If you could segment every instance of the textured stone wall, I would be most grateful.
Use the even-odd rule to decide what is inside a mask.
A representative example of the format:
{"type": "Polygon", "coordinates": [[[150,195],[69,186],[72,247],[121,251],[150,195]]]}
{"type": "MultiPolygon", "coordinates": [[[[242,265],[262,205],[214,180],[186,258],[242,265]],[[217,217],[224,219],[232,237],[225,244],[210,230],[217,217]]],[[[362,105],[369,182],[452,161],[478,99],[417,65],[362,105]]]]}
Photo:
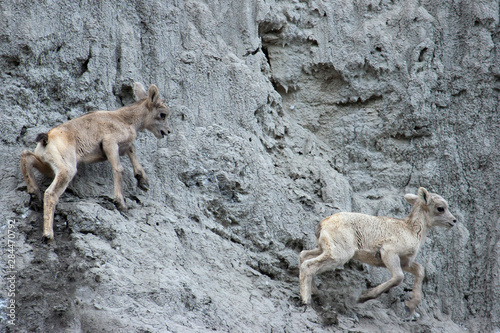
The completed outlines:
{"type": "MultiPolygon", "coordinates": [[[[207,331],[254,332],[463,332],[497,332],[500,328],[500,197],[499,56],[498,1],[453,2],[364,0],[348,1],[128,1],[115,2],[0,1],[0,127],[1,131],[0,164],[2,270],[6,275],[8,220],[15,221],[17,329],[22,332],[203,332],[207,331]],[[130,163],[123,157],[125,197],[130,210],[123,215],[112,205],[112,172],[108,163],[82,166],[56,208],[56,245],[45,245],[41,240],[42,214],[31,209],[19,166],[19,154],[24,148],[33,149],[36,134],[94,109],[114,109],[131,102],[133,81],[157,85],[171,108],[171,135],[159,142],[150,132],[138,135],[138,154],[152,185],[147,193],[136,188],[130,163]],[[405,321],[402,301],[409,296],[413,279],[408,273],[404,283],[376,300],[360,305],[355,302],[362,291],[389,278],[389,272],[350,261],[344,268],[317,276],[320,293],[313,308],[300,305],[298,279],[298,252],[314,246],[314,227],[320,219],[341,210],[402,217],[410,211],[402,196],[423,186],[444,196],[459,222],[455,229],[431,231],[417,260],[425,266],[424,296],[417,321],[405,321]]],[[[0,308],[8,305],[7,280],[0,282],[0,308]]],[[[2,315],[0,326],[14,331],[2,315]]],[[[39,177],[44,188],[51,180],[39,177]]]]}

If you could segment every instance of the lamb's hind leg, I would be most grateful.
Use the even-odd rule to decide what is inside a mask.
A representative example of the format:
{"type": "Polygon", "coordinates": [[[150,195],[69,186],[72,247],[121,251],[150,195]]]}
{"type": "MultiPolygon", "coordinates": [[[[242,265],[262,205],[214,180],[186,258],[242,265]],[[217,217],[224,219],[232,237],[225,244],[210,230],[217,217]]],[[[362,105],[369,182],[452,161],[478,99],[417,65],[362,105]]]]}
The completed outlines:
{"type": "Polygon", "coordinates": [[[27,190],[31,197],[30,204],[36,208],[41,208],[42,199],[42,195],[38,185],[35,177],[33,168],[37,169],[45,175],[52,178],[55,176],[52,170],[49,165],[41,161],[39,157],[32,152],[25,150],[21,154],[20,160],[21,164],[21,170],[25,181],[27,185],[27,190]]]}
{"type": "Polygon", "coordinates": [[[300,267],[299,275],[300,281],[301,297],[304,304],[311,304],[312,284],[313,276],[328,269],[333,269],[347,262],[354,255],[354,251],[343,249],[334,246],[328,246],[320,247],[323,249],[321,254],[313,258],[305,260],[300,267]]]}
{"type": "MultiPolygon", "coordinates": [[[[307,260],[311,259],[320,255],[323,251],[322,249],[318,247],[318,248],[311,250],[305,250],[301,251],[299,258],[300,258],[299,268],[300,268],[303,262],[307,260]]],[[[314,281],[314,275],[311,279],[311,293],[314,294],[318,294],[319,291],[314,281]]]]}
{"type": "Polygon", "coordinates": [[[312,250],[302,250],[299,256],[300,260],[300,266],[305,261],[313,258],[316,257],[322,253],[323,253],[323,250],[319,247],[312,250]]]}
{"type": "Polygon", "coordinates": [[[53,181],[49,187],[45,192],[44,197],[44,221],[43,236],[46,240],[50,242],[54,239],[53,224],[55,208],[61,195],[66,189],[68,185],[76,173],[76,165],[74,166],[61,165],[56,168],[56,174],[53,181]]]}
{"type": "Polygon", "coordinates": [[[421,301],[422,293],[422,283],[425,275],[425,271],[423,266],[415,262],[414,262],[408,266],[403,268],[404,270],[413,274],[415,278],[412,293],[412,297],[405,302],[406,307],[410,314],[412,316],[416,308],[421,301]]]}
{"type": "Polygon", "coordinates": [[[303,303],[307,305],[311,303],[312,285],[312,281],[314,276],[323,266],[328,265],[328,263],[332,261],[329,251],[323,251],[320,255],[314,258],[306,260],[300,265],[299,273],[300,287],[300,292],[303,303]]]}
{"type": "Polygon", "coordinates": [[[382,260],[386,267],[390,270],[392,274],[391,278],[387,281],[381,284],[376,287],[363,292],[358,300],[361,303],[376,298],[381,294],[398,285],[402,282],[404,276],[403,272],[401,268],[399,256],[395,253],[389,250],[385,250],[382,248],[380,252],[382,260]]]}

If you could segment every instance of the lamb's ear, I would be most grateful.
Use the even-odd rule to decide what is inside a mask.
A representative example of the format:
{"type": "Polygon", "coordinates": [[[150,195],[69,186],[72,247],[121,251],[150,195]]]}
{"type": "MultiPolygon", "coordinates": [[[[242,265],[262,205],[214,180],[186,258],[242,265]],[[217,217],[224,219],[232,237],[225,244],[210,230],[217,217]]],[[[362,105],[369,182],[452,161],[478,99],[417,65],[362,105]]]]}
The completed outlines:
{"type": "Polygon", "coordinates": [[[160,96],[158,88],[154,85],[151,85],[148,90],[148,100],[149,104],[153,106],[158,104],[159,100],[160,100],[160,96]]]}
{"type": "Polygon", "coordinates": [[[413,194],[405,194],[404,197],[405,200],[413,206],[417,201],[418,200],[418,196],[413,194]]]}
{"type": "Polygon", "coordinates": [[[133,91],[136,99],[138,101],[147,97],[147,93],[144,87],[141,83],[137,82],[135,82],[133,87],[133,91]]]}
{"type": "Polygon", "coordinates": [[[429,198],[429,194],[427,190],[425,188],[421,187],[418,190],[417,194],[419,199],[425,204],[427,205],[428,203],[429,198]]]}

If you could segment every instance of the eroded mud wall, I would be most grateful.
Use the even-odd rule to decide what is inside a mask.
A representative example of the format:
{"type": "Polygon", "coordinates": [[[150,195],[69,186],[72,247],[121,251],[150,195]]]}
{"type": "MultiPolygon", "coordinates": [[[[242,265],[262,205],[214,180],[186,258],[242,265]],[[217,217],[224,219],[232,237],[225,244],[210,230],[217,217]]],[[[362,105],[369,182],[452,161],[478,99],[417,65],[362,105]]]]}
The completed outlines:
{"type": "MultiPolygon", "coordinates": [[[[213,330],[237,332],[378,331],[493,331],[500,326],[499,292],[499,112],[498,2],[490,1],[463,2],[376,1],[362,0],[349,3],[317,1],[128,1],[116,2],[9,1],[0,3],[0,48],[1,208],[3,219],[15,221],[17,328],[26,331],[55,332],[138,331],[204,332],[213,330]],[[144,132],[137,141],[138,154],[152,184],[148,193],[137,190],[130,164],[124,157],[127,214],[120,214],[111,203],[112,173],[108,163],[79,167],[79,173],[61,199],[56,212],[56,244],[50,247],[41,242],[41,213],[31,210],[19,166],[19,155],[23,148],[33,149],[35,136],[62,122],[94,109],[113,109],[132,102],[132,82],[156,83],[171,108],[171,134],[163,142],[144,132]],[[314,246],[313,231],[319,219],[341,210],[402,217],[409,211],[402,194],[415,191],[421,185],[446,197],[459,223],[453,230],[433,230],[417,260],[425,266],[424,298],[417,311],[422,315],[416,322],[403,321],[402,300],[408,297],[413,280],[409,275],[403,284],[378,299],[359,306],[355,302],[361,291],[388,279],[388,272],[355,263],[317,278],[321,292],[313,309],[301,307],[298,292],[298,252],[314,246]]],[[[2,304],[8,304],[7,283],[2,281],[2,304]]],[[[5,250],[7,227],[2,220],[2,245],[5,250]]],[[[40,176],[44,188],[50,182],[40,176]]]]}

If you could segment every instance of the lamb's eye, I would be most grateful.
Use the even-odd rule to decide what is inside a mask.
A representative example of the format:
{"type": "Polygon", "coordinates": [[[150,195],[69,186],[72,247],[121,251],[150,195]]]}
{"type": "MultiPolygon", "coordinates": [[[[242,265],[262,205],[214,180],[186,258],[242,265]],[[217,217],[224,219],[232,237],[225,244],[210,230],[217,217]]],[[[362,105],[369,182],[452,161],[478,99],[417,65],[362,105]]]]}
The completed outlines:
{"type": "Polygon", "coordinates": [[[160,116],[162,120],[165,120],[166,116],[166,114],[165,113],[161,113],[160,116]]]}
{"type": "Polygon", "coordinates": [[[439,207],[437,208],[438,212],[444,212],[445,209],[443,207],[439,207]]]}

